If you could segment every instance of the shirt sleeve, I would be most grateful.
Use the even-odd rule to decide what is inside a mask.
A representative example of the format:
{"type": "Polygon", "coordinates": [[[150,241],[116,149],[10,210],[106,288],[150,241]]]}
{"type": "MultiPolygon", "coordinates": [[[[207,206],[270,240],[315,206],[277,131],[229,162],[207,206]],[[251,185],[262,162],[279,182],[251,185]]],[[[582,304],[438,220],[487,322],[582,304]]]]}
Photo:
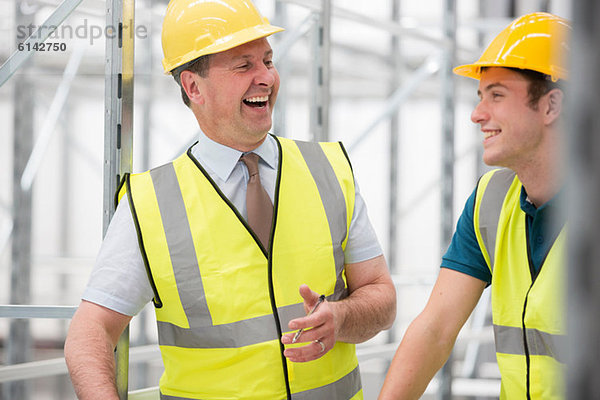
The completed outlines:
{"type": "Polygon", "coordinates": [[[87,286],[81,298],[126,315],[135,316],[153,297],[153,293],[139,248],[138,239],[131,212],[125,195],[117,207],[103,241],[87,286]]]}
{"type": "Polygon", "coordinates": [[[473,219],[476,191],[475,189],[467,200],[463,211],[458,221],[456,229],[449,247],[442,259],[441,267],[458,271],[474,277],[490,284],[492,276],[479,246],[475,233],[473,219]]]}
{"type": "Polygon", "coordinates": [[[355,263],[368,260],[383,254],[380,244],[368,216],[366,205],[360,193],[358,185],[355,179],[355,200],[354,211],[350,225],[348,238],[344,254],[345,254],[345,264],[355,263]]]}

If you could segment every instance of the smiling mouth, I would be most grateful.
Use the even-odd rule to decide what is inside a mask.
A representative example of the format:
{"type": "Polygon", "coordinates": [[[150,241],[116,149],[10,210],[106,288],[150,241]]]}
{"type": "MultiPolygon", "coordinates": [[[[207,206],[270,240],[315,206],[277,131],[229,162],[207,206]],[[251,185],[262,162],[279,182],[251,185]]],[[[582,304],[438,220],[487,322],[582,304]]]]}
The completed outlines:
{"type": "Polygon", "coordinates": [[[484,139],[487,139],[494,136],[498,135],[500,132],[500,130],[487,130],[483,132],[484,134],[484,139]]]}
{"type": "Polygon", "coordinates": [[[243,100],[243,103],[250,107],[252,107],[256,108],[265,107],[268,103],[269,96],[257,96],[255,97],[251,97],[243,100]]]}

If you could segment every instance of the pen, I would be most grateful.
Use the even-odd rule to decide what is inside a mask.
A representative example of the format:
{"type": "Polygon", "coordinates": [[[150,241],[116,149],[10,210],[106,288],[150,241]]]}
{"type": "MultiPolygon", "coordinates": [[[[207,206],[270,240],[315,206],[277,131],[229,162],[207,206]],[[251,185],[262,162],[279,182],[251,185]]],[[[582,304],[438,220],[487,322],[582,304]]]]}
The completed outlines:
{"type": "MultiPolygon", "coordinates": [[[[320,295],[318,300],[316,304],[314,306],[309,312],[306,316],[309,316],[314,313],[319,305],[324,301],[325,297],[325,295],[320,295]]],[[[298,339],[303,331],[303,328],[299,329],[292,340],[292,343],[295,343],[298,339]]]]}

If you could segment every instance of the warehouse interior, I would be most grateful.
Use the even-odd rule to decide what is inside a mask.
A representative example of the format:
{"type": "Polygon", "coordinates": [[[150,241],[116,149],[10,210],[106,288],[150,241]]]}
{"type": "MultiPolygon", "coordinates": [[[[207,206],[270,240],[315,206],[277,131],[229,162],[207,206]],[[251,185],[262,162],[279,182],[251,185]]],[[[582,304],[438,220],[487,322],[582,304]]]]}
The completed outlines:
{"type": "MultiPolygon", "coordinates": [[[[534,11],[550,12],[574,21],[570,116],[573,133],[567,144],[571,182],[566,212],[570,217],[569,283],[570,370],[568,384],[569,398],[598,398],[600,389],[593,377],[599,342],[597,260],[594,240],[600,232],[590,215],[599,205],[600,146],[593,134],[598,128],[599,84],[590,79],[600,67],[600,35],[593,19],[600,17],[600,7],[592,0],[381,0],[373,3],[356,0],[254,0],[257,7],[274,24],[287,29],[269,38],[281,79],[272,134],[303,140],[342,141],[349,153],[359,187],[396,284],[398,309],[394,327],[357,347],[366,399],[376,399],[392,356],[408,324],[424,307],[458,217],[479,176],[489,168],[481,160],[481,133],[469,116],[477,101],[477,81],[452,75],[451,67],[476,60],[490,40],[517,16],[534,11]]],[[[172,160],[197,140],[197,122],[181,100],[177,84],[162,71],[161,26],[168,0],[0,0],[0,120],[3,126],[0,145],[0,399],[70,400],[76,398],[66,371],[63,347],[69,320],[79,302],[114,208],[113,193],[123,172],[140,172],[172,160]],[[114,30],[123,23],[122,47],[116,42],[114,30]],[[34,49],[33,44],[47,43],[46,50],[34,49]]],[[[423,399],[498,399],[501,377],[496,364],[487,290],[461,333],[450,361],[429,386],[423,399]]],[[[123,399],[158,399],[157,385],[162,369],[151,303],[134,320],[116,351],[123,399]]]]}

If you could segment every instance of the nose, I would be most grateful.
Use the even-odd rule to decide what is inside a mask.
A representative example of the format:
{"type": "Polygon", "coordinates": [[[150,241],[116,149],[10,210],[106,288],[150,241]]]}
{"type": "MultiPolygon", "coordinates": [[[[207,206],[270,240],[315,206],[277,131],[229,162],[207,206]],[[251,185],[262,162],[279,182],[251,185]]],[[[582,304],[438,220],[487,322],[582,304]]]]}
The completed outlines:
{"type": "Polygon", "coordinates": [[[489,119],[489,115],[485,108],[484,104],[483,106],[483,101],[479,101],[479,102],[475,107],[471,114],[471,120],[473,123],[480,124],[484,122],[488,119],[489,119]]]}
{"type": "Polygon", "coordinates": [[[254,84],[260,86],[271,87],[276,83],[278,76],[278,72],[274,66],[268,67],[262,63],[261,65],[257,67],[256,73],[254,79],[254,84]]]}

